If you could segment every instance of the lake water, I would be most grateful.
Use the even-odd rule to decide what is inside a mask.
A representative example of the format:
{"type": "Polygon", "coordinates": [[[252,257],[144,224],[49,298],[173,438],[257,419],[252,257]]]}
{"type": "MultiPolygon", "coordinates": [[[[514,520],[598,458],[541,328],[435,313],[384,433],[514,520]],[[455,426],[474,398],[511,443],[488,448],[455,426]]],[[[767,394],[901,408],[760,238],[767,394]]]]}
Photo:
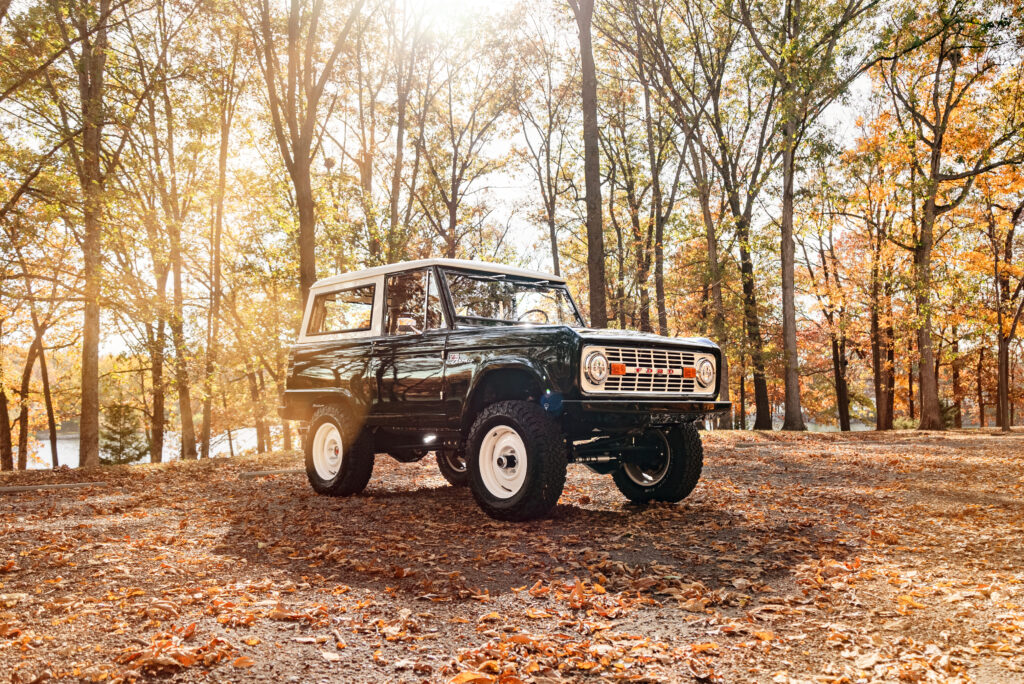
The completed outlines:
{"type": "MultiPolygon", "coordinates": [[[[77,434],[58,435],[56,442],[59,466],[77,467],[79,463],[79,440],[77,434]]],[[[34,441],[34,449],[30,452],[29,469],[48,469],[52,467],[52,458],[49,438],[34,441]]],[[[244,428],[232,431],[231,437],[235,453],[256,449],[256,428],[244,428]]],[[[178,433],[165,433],[163,456],[163,462],[178,460],[180,456],[180,441],[178,433]]],[[[230,452],[227,433],[211,437],[211,456],[229,456],[230,452]]],[[[150,463],[148,455],[138,463],[150,463]]]]}

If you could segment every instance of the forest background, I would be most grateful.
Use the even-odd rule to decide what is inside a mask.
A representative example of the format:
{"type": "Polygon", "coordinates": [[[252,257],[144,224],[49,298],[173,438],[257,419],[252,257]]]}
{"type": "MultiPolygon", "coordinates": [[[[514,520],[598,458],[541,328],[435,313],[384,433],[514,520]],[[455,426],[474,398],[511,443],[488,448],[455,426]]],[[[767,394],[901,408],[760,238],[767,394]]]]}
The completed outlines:
{"type": "Polygon", "coordinates": [[[95,465],[101,455],[124,460],[204,457],[242,428],[257,451],[296,446],[295,429],[275,416],[304,296],[317,277],[429,255],[499,261],[565,274],[592,324],[712,338],[726,351],[722,397],[736,406],[721,428],[929,428],[1019,424],[1024,394],[1020,333],[1024,294],[1021,229],[1024,206],[1024,3],[1002,0],[777,0],[525,0],[493,4],[460,0],[91,0],[0,0],[0,469],[58,465],[58,436],[77,432],[81,465],[95,465]]]}

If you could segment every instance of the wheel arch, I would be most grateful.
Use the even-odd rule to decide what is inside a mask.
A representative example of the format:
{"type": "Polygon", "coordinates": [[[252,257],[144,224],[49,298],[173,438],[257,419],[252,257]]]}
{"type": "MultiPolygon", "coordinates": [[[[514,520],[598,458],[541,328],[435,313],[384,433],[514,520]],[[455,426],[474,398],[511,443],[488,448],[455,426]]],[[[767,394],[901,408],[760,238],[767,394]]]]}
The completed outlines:
{"type": "Polygon", "coordinates": [[[544,393],[546,385],[546,373],[527,359],[507,359],[502,361],[483,366],[476,373],[463,406],[461,422],[461,427],[464,434],[469,430],[476,416],[484,407],[497,401],[514,400],[539,401],[544,393]]]}
{"type": "Polygon", "coordinates": [[[301,414],[301,420],[311,421],[318,409],[327,406],[335,406],[349,413],[360,426],[364,424],[369,407],[345,388],[332,388],[320,390],[302,392],[300,396],[292,398],[292,406],[297,407],[292,410],[292,415],[301,414]]]}

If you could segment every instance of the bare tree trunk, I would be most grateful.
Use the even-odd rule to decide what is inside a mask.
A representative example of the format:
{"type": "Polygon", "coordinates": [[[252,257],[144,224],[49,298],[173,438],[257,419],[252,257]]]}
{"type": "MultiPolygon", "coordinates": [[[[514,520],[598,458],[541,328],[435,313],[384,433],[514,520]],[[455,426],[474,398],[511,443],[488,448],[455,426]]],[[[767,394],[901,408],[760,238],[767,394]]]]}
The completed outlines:
{"type": "MultiPolygon", "coordinates": [[[[656,227],[654,250],[655,256],[655,293],[658,322],[658,333],[663,336],[668,336],[669,332],[668,324],[664,268],[664,224],[660,221],[656,227]]],[[[724,383],[721,396],[723,400],[728,400],[728,375],[726,371],[723,375],[724,383]]],[[[727,371],[727,360],[723,352],[723,370],[727,371]]],[[[724,342],[726,338],[721,337],[718,342],[724,342]]]]}
{"type": "Polygon", "coordinates": [[[846,343],[845,338],[832,335],[831,344],[833,368],[840,431],[850,431],[849,393],[846,377],[847,360],[846,355],[846,343]]]}
{"type": "Polygon", "coordinates": [[[870,296],[869,310],[870,314],[870,332],[871,360],[876,412],[876,431],[888,430],[892,428],[891,404],[887,395],[888,388],[884,375],[884,369],[885,361],[880,320],[880,303],[881,287],[879,280],[879,269],[877,263],[878,254],[876,249],[871,269],[870,296]]]}
{"type": "Polygon", "coordinates": [[[95,15],[99,17],[99,25],[89,28],[88,14],[83,7],[74,15],[78,35],[84,38],[92,29],[94,40],[82,40],[78,64],[79,98],[82,111],[81,158],[78,174],[83,196],[82,218],[83,232],[82,246],[83,254],[84,298],[81,385],[81,404],[79,457],[82,468],[99,466],[99,368],[100,302],[102,273],[101,242],[103,202],[102,142],[104,87],[107,41],[107,23],[110,11],[110,0],[99,0],[95,15]]]}
{"type": "Polygon", "coordinates": [[[589,297],[591,325],[596,328],[607,327],[606,283],[604,253],[600,168],[599,133],[597,117],[597,80],[592,47],[591,26],[594,4],[594,0],[569,0],[578,27],[581,58],[585,188],[587,216],[587,261],[589,281],[589,297]]]}
{"type": "Polygon", "coordinates": [[[221,244],[223,209],[224,173],[226,165],[226,146],[222,144],[222,161],[214,230],[212,235],[213,249],[211,269],[211,288],[207,327],[206,361],[204,373],[202,416],[200,444],[200,458],[210,458],[210,449],[212,414],[212,381],[216,366],[217,350],[219,339],[219,318],[221,267],[221,244]]]}
{"type": "Polygon", "coordinates": [[[51,464],[53,469],[59,468],[59,464],[57,446],[57,435],[56,424],[48,373],[48,369],[45,356],[45,351],[40,342],[39,356],[40,368],[42,382],[45,407],[47,416],[48,428],[51,452],[51,464]]]}
{"type": "Polygon", "coordinates": [[[304,308],[309,291],[316,279],[315,245],[316,212],[315,201],[313,195],[309,161],[296,159],[296,167],[292,175],[296,193],[296,200],[299,216],[299,229],[298,233],[300,268],[300,301],[304,308]]]}
{"type": "Polygon", "coordinates": [[[549,237],[551,248],[553,271],[554,276],[560,275],[559,251],[557,237],[557,227],[555,219],[554,212],[549,210],[547,219],[549,232],[549,237]]]}
{"type": "Polygon", "coordinates": [[[13,450],[11,428],[8,402],[3,383],[0,383],[0,471],[8,471],[13,470],[13,450]]]}
{"type": "Polygon", "coordinates": [[[263,415],[261,398],[256,374],[250,363],[246,362],[246,372],[253,408],[257,442],[257,453],[263,453],[267,451],[267,439],[266,428],[263,415]]]}
{"type": "MultiPolygon", "coordinates": [[[[725,320],[725,314],[722,290],[722,271],[718,251],[716,228],[710,207],[709,190],[706,183],[701,183],[698,189],[704,227],[710,289],[713,309],[712,317],[714,333],[720,344],[724,344],[728,338],[725,320]]],[[[730,401],[729,370],[727,353],[723,350],[722,356],[720,398],[724,401],[730,401]]],[[[717,421],[717,427],[722,430],[728,418],[722,416],[717,421]]],[[[695,167],[699,164],[695,150],[693,154],[695,167]]],[[[659,325],[662,312],[659,308],[659,325]]],[[[656,247],[661,246],[658,239],[656,247]]]]}
{"type": "MultiPolygon", "coordinates": [[[[227,436],[229,448],[229,454],[232,459],[235,457],[233,442],[232,430],[229,422],[227,429],[227,436]]],[[[226,392],[221,392],[222,402],[222,407],[227,415],[227,403],[226,392]]]]}
{"type": "Polygon", "coordinates": [[[885,346],[886,354],[886,363],[884,367],[883,377],[883,381],[887,389],[886,396],[888,405],[886,429],[893,429],[895,417],[896,373],[895,344],[895,333],[890,312],[888,320],[890,321],[886,327],[886,342],[885,346]]]}
{"type": "Polygon", "coordinates": [[[977,369],[977,395],[979,422],[979,427],[982,428],[986,427],[985,405],[983,387],[984,354],[985,348],[981,347],[979,350],[977,369]]]}
{"type": "Polygon", "coordinates": [[[915,418],[914,381],[914,366],[912,358],[912,343],[908,342],[907,376],[908,384],[908,401],[909,417],[912,422],[915,418]]]}
{"type": "Polygon", "coordinates": [[[953,336],[952,348],[953,356],[951,377],[954,396],[954,427],[959,429],[963,427],[962,420],[962,406],[963,402],[960,370],[961,364],[961,360],[959,356],[959,343],[958,330],[957,326],[953,326],[952,334],[953,336]]]}
{"type": "Polygon", "coordinates": [[[395,238],[399,229],[399,214],[404,156],[405,136],[408,125],[408,101],[414,75],[414,70],[417,60],[417,43],[418,35],[413,36],[412,43],[407,49],[404,36],[400,36],[396,28],[394,38],[397,44],[397,52],[395,56],[396,70],[396,131],[395,148],[391,184],[391,194],[389,206],[389,229],[387,256],[390,262],[395,248],[395,238]]]}
{"type": "Polygon", "coordinates": [[[292,436],[290,426],[290,422],[286,420],[281,420],[282,438],[282,450],[287,452],[292,450],[292,436]]]}
{"type": "Polygon", "coordinates": [[[616,170],[614,166],[610,169],[610,191],[608,197],[608,210],[611,223],[616,239],[615,259],[616,263],[616,277],[612,304],[613,312],[613,319],[617,319],[620,330],[626,328],[625,283],[625,246],[622,226],[618,221],[614,210],[615,196],[615,178],[616,170]]]}
{"type": "Polygon", "coordinates": [[[1010,360],[1009,355],[1010,339],[1001,329],[997,333],[998,344],[997,417],[997,425],[1006,433],[1010,428],[1009,393],[1009,366],[1010,360]]]}
{"type": "Polygon", "coordinates": [[[181,458],[185,460],[193,460],[197,457],[194,422],[190,391],[190,380],[188,366],[188,353],[184,333],[183,304],[182,261],[180,241],[180,226],[173,221],[170,230],[170,258],[172,270],[173,308],[170,323],[172,342],[175,353],[174,363],[175,379],[179,401],[179,408],[181,428],[181,458]]]}
{"type": "Polygon", "coordinates": [[[201,435],[201,458],[210,458],[210,448],[212,413],[212,380],[216,367],[220,330],[221,276],[221,245],[222,241],[228,155],[235,102],[235,66],[238,54],[238,38],[233,43],[232,59],[221,96],[220,127],[220,142],[218,158],[218,175],[215,202],[212,248],[210,307],[208,312],[207,341],[201,435]]]}
{"type": "Polygon", "coordinates": [[[162,462],[165,426],[165,392],[164,369],[166,342],[166,324],[161,317],[157,322],[154,336],[151,342],[150,356],[153,399],[152,418],[150,440],[151,463],[158,463],[162,462]]]}
{"type": "Polygon", "coordinates": [[[932,342],[932,322],[930,296],[931,270],[931,258],[933,243],[933,229],[936,218],[935,199],[929,198],[925,203],[923,214],[920,239],[914,253],[915,279],[915,298],[921,322],[917,331],[919,358],[919,378],[921,410],[920,430],[944,430],[938,396],[938,380],[934,370],[935,358],[932,342]]]}
{"type": "Polygon", "coordinates": [[[783,348],[785,364],[784,384],[785,388],[785,404],[783,430],[806,430],[802,414],[800,394],[800,385],[795,306],[795,246],[793,237],[796,124],[791,115],[787,115],[783,123],[783,194],[781,226],[781,255],[783,322],[783,348]]]}
{"type": "Polygon", "coordinates": [[[37,336],[29,347],[21,381],[19,396],[20,402],[18,448],[18,460],[17,465],[19,470],[27,469],[29,425],[29,416],[28,397],[32,373],[39,350],[40,344],[37,336]]]}
{"type": "Polygon", "coordinates": [[[740,262],[746,332],[750,346],[756,415],[753,430],[769,430],[773,429],[771,407],[769,402],[763,354],[763,341],[761,336],[752,260],[749,250],[749,234],[747,225],[742,220],[737,228],[740,246],[740,262]]]}
{"type": "MultiPolygon", "coordinates": [[[[1012,427],[1015,422],[1015,403],[1011,398],[1009,405],[1009,423],[1012,427]]],[[[1010,387],[1014,386],[1013,385],[1014,377],[1014,368],[1011,363],[1009,370],[1010,387]]]]}
{"type": "Polygon", "coordinates": [[[741,352],[741,372],[739,380],[740,405],[739,418],[739,430],[747,430],[746,419],[746,365],[745,361],[746,355],[741,352]]]}

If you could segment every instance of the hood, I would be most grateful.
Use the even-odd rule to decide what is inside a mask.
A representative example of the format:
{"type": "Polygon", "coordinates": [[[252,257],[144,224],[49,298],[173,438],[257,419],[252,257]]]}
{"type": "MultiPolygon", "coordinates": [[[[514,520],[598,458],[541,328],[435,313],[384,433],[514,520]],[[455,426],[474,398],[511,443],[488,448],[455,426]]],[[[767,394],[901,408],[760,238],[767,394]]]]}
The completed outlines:
{"type": "Polygon", "coordinates": [[[644,344],[679,347],[696,348],[718,349],[718,345],[706,338],[700,337],[667,337],[654,334],[628,330],[614,329],[572,328],[574,332],[585,342],[599,342],[615,344],[644,344]]]}

